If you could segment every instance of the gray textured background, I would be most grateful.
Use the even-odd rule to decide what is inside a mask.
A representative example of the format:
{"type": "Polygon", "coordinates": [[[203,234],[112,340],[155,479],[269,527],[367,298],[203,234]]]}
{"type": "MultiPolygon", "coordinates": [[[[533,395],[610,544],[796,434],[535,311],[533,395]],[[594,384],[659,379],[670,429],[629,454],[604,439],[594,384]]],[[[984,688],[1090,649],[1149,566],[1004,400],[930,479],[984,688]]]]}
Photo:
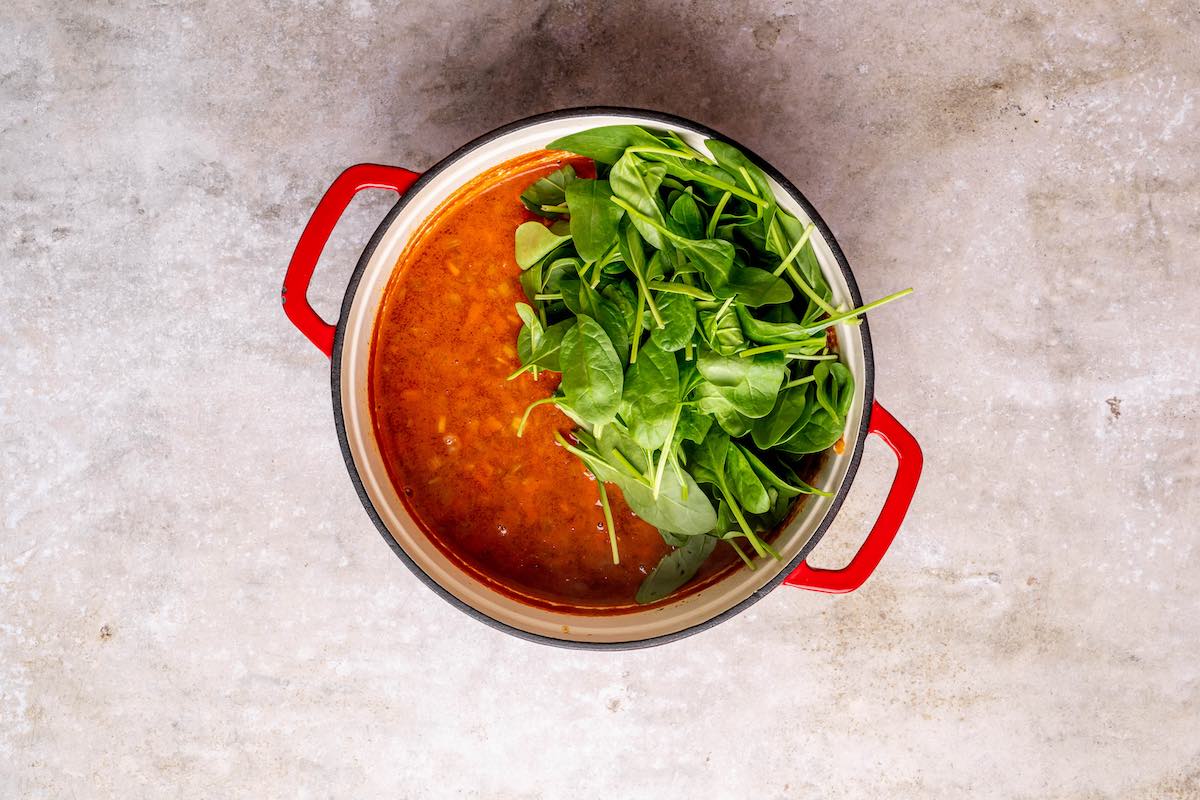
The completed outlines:
{"type": "MultiPolygon", "coordinates": [[[[871,4],[515,4],[334,2],[93,3],[15,0],[0,11],[0,797],[93,797],[757,797],[1194,798],[1200,796],[1200,465],[1198,459],[1200,16],[1195,3],[871,4]],[[424,168],[468,139],[528,113],[586,103],[633,104],[691,116],[751,145],[795,180],[834,228],[868,297],[912,284],[917,295],[872,316],[880,397],[925,445],[927,473],[904,531],[867,587],[842,598],[781,589],[735,620],[677,645],[626,654],[569,653],[525,644],[470,621],[419,584],[381,542],[355,497],[333,437],[326,361],[284,320],[277,291],[299,229],[340,168],[364,160],[424,168]]],[[[863,473],[819,557],[829,565],[848,556],[877,511],[892,467],[885,447],[872,443],[863,473]]],[[[322,264],[316,295],[332,309],[358,250],[391,201],[358,202],[322,264]]]]}

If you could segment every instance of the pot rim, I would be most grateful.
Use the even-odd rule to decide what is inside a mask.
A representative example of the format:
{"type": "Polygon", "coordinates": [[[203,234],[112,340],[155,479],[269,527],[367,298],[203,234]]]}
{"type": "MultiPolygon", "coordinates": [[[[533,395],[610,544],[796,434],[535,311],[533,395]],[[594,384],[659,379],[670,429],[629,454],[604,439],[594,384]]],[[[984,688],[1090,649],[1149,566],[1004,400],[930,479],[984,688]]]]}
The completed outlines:
{"type": "Polygon", "coordinates": [[[856,308],[864,303],[849,263],[831,230],[805,195],[765,159],[736,140],[709,127],[680,116],[652,110],[618,106],[582,106],[551,111],[525,117],[502,126],[469,141],[430,167],[405,191],[372,234],[348,282],[335,330],[331,363],[331,385],[336,435],[352,482],[361,503],[386,543],[419,580],[455,607],[488,626],[527,641],[578,650],[634,650],[670,643],[696,634],[726,620],[755,604],[796,570],[823,537],[844,502],[860,465],[874,405],[874,366],[872,345],[866,314],[861,317],[860,331],[863,354],[863,411],[846,473],[826,512],[796,556],[768,582],[728,608],[688,628],[647,638],[613,642],[602,642],[560,639],[523,630],[496,619],[460,599],[427,574],[394,538],[368,495],[353,455],[346,430],[341,395],[343,345],[346,325],[361,279],[374,252],[397,217],[430,180],[452,164],[503,135],[544,121],[593,116],[619,116],[678,125],[733,145],[777,183],[804,209],[834,256],[856,308]]]}

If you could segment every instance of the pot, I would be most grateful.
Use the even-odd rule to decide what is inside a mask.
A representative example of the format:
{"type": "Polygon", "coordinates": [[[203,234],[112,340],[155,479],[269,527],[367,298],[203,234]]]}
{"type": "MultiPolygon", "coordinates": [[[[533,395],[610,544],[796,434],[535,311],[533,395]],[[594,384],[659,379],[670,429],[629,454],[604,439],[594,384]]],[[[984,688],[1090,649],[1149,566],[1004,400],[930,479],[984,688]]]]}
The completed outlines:
{"type": "Polygon", "coordinates": [[[620,649],[661,644],[698,632],[747,608],[780,584],[829,593],[852,592],[870,576],[895,537],[915,491],[923,462],[918,442],[875,400],[872,350],[867,320],[835,328],[843,358],[855,377],[855,395],[848,419],[844,451],[827,455],[814,482],[833,491],[831,498],[810,496],[774,542],[783,560],[764,560],[755,571],[742,569],[708,587],[670,603],[623,615],[581,616],[525,605],[482,584],[448,560],[415,523],[389,479],[375,439],[368,398],[368,373],[371,339],[387,281],[404,248],[420,224],[464,183],[502,162],[539,149],[558,137],[596,126],[631,123],[675,131],[690,144],[701,148],[704,138],[720,138],[738,147],[766,173],[782,206],[802,221],[816,224],[812,243],[835,302],[857,307],[863,303],[851,269],[830,230],[804,196],[772,166],[730,138],[689,120],[655,112],[624,108],[594,107],[556,111],[513,122],[466,144],[421,175],[400,168],[364,163],[347,169],[331,184],[302,234],[284,279],[282,299],[287,316],[332,363],[331,384],[336,432],[352,482],[366,510],[387,543],[415,575],[439,595],[476,619],[524,639],[561,646],[620,649]],[[317,260],[337,221],[357,192],[370,188],[394,190],[401,196],[369,241],[350,278],[336,326],[323,321],[308,304],[306,293],[317,260]],[[879,436],[897,456],[897,472],[879,517],[851,562],[837,570],[816,569],[804,561],[833,521],[853,482],[868,434],[879,436]]]}

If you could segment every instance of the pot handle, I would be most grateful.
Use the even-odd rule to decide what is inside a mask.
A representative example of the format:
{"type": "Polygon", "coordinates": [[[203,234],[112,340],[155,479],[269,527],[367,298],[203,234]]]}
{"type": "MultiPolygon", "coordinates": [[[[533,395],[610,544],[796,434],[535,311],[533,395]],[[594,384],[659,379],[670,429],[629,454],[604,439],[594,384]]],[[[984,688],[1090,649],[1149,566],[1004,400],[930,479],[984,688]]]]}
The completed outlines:
{"type": "Polygon", "coordinates": [[[914,436],[877,402],[873,402],[868,432],[879,436],[893,451],[897,458],[897,471],[890,490],[875,524],[857,553],[845,567],[836,570],[818,569],[803,563],[784,580],[785,585],[829,593],[846,593],[858,589],[873,572],[892,543],[911,503],[922,470],[923,458],[921,449],[914,436]]]}
{"type": "Polygon", "coordinates": [[[332,355],[335,327],[322,319],[308,303],[307,292],[316,265],[323,249],[336,224],[356,194],[365,189],[387,189],[402,194],[414,183],[420,174],[402,168],[375,164],[358,164],[348,168],[335,179],[317,205],[299,240],[283,281],[281,300],[287,317],[312,343],[328,357],[332,355]]]}

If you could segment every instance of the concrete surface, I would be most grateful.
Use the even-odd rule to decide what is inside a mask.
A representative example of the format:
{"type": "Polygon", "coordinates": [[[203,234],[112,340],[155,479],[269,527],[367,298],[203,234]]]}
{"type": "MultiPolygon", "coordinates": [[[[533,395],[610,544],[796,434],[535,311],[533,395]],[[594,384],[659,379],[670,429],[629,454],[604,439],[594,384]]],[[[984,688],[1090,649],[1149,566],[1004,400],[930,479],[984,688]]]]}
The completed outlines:
{"type": "MultiPolygon", "coordinates": [[[[872,4],[510,4],[335,2],[91,3],[15,0],[0,10],[0,798],[749,797],[1200,798],[1200,415],[1199,113],[1200,17],[1194,3],[872,4]],[[573,653],[528,645],[470,621],[419,584],[379,540],[351,489],[332,432],[327,363],[289,325],[278,307],[278,285],[300,229],[325,186],[344,165],[367,160],[424,168],[468,138],[531,112],[587,103],[631,104],[686,114],[750,143],[795,179],[838,233],[867,296],[913,284],[917,296],[873,316],[880,398],[925,444],[928,471],[905,529],[867,587],[843,598],[780,589],[742,617],[676,646],[623,654],[573,653]]],[[[851,551],[880,505],[891,463],[876,444],[820,559],[832,565],[851,551]]],[[[332,309],[356,253],[390,201],[360,202],[323,265],[318,295],[332,309]]]]}

